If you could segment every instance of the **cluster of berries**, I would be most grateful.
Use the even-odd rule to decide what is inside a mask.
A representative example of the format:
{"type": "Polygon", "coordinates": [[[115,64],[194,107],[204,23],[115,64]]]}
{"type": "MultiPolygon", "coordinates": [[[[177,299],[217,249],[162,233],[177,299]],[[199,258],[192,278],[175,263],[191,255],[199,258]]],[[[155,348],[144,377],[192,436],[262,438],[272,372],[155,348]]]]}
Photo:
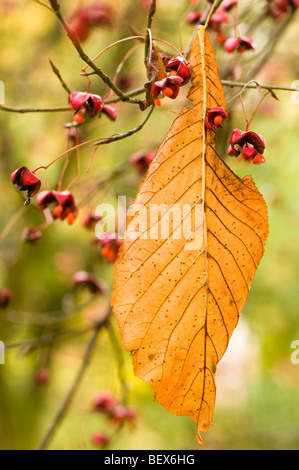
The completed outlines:
{"type": "MultiPolygon", "coordinates": [[[[266,160],[263,154],[266,146],[266,143],[264,137],[252,131],[243,131],[239,129],[235,129],[232,133],[228,141],[229,145],[227,152],[228,154],[239,158],[239,160],[243,160],[257,164],[265,163],[266,160]]],[[[222,120],[228,118],[228,114],[223,107],[215,107],[208,111],[206,116],[205,123],[206,127],[214,131],[222,127],[222,120]]]]}
{"type": "MultiPolygon", "coordinates": [[[[131,407],[122,405],[118,401],[114,396],[109,393],[105,392],[100,392],[93,398],[92,403],[92,407],[93,411],[102,413],[114,424],[119,427],[123,425],[127,422],[133,423],[136,420],[137,414],[135,410],[131,407]]],[[[92,436],[92,443],[95,445],[105,447],[110,443],[110,439],[108,435],[101,431],[95,431],[92,436]]]]}
{"type": "Polygon", "coordinates": [[[56,191],[44,191],[40,193],[37,197],[37,203],[40,210],[45,210],[48,206],[53,204],[54,206],[51,213],[54,219],[58,218],[62,220],[66,219],[69,225],[73,224],[78,214],[78,209],[77,209],[73,195],[68,191],[56,191]]]}
{"type": "Polygon", "coordinates": [[[167,75],[160,80],[156,81],[152,84],[151,93],[154,101],[157,106],[161,106],[161,103],[159,99],[160,93],[167,97],[173,99],[177,98],[181,86],[185,85],[190,79],[190,71],[188,65],[182,57],[178,56],[166,60],[165,68],[167,75]]]}
{"type": "Polygon", "coordinates": [[[92,274],[88,272],[84,271],[79,271],[74,274],[73,279],[73,283],[74,287],[87,287],[92,294],[99,294],[101,295],[106,293],[107,291],[107,286],[105,285],[101,282],[92,274]]]}
{"type": "MultiPolygon", "coordinates": [[[[77,91],[70,93],[69,98],[70,108],[75,112],[73,121],[77,124],[82,124],[88,118],[92,118],[103,113],[107,115],[111,120],[115,121],[117,116],[116,110],[113,106],[105,105],[103,99],[98,95],[87,92],[82,92],[77,91]]],[[[78,214],[78,212],[73,195],[68,191],[53,191],[44,191],[39,194],[37,198],[37,203],[40,210],[45,210],[50,205],[54,205],[51,214],[54,219],[58,218],[62,220],[66,219],[69,225],[73,224],[78,214]]],[[[27,192],[27,197],[24,204],[29,206],[31,198],[37,194],[41,187],[41,180],[30,170],[26,166],[22,166],[13,172],[11,176],[12,182],[18,190],[27,192]]],[[[28,241],[36,241],[41,235],[36,231],[28,231],[24,234],[24,238],[28,241]]]]}
{"type": "MultiPolygon", "coordinates": [[[[97,236],[94,240],[94,245],[99,246],[101,250],[101,255],[108,261],[112,263],[116,261],[122,241],[118,234],[113,232],[103,232],[99,238],[97,236]]],[[[103,217],[92,213],[85,215],[82,221],[82,226],[89,230],[94,230],[97,223],[101,221],[103,217]]],[[[88,282],[86,277],[86,283],[90,282],[89,288],[92,288],[92,278],[88,282]]],[[[102,289],[101,286],[99,293],[102,289]]],[[[84,275],[82,279],[83,282],[84,275]]]]}
{"type": "Polygon", "coordinates": [[[122,241],[119,237],[117,233],[105,232],[99,237],[101,238],[97,238],[93,241],[96,245],[100,246],[101,250],[101,255],[107,260],[112,263],[114,263],[117,259],[120,248],[122,241]]]}
{"type": "Polygon", "coordinates": [[[112,120],[115,121],[117,116],[116,109],[112,106],[104,104],[102,97],[96,94],[92,94],[88,92],[81,92],[78,91],[70,93],[69,97],[70,109],[75,111],[74,118],[74,122],[78,124],[82,124],[87,118],[92,118],[101,114],[99,113],[103,113],[112,120]]]}
{"type": "Polygon", "coordinates": [[[227,153],[234,156],[239,157],[239,161],[240,160],[252,161],[253,164],[258,164],[265,163],[265,158],[263,154],[266,145],[264,137],[254,132],[250,131],[243,131],[239,129],[235,129],[232,133],[229,139],[229,147],[227,153]]]}
{"type": "Polygon", "coordinates": [[[293,10],[297,9],[299,6],[299,0],[268,0],[269,5],[268,8],[268,12],[271,17],[279,19],[279,18],[283,18],[287,12],[288,11],[292,9],[293,10]]]}
{"type": "MultiPolygon", "coordinates": [[[[49,208],[53,219],[66,220],[70,226],[73,224],[78,215],[78,211],[73,194],[69,191],[65,191],[45,190],[38,194],[37,199],[38,208],[43,211],[49,208]]],[[[27,201],[39,191],[41,183],[34,173],[26,167],[21,167],[11,174],[11,178],[12,182],[19,191],[27,191],[27,201]]],[[[107,232],[100,239],[96,239],[96,243],[101,245],[101,253],[104,258],[111,262],[115,262],[121,244],[121,240],[116,234],[107,232]]],[[[42,235],[41,231],[35,228],[26,228],[23,233],[23,239],[28,242],[35,243],[42,235]]],[[[94,229],[96,223],[102,219],[93,214],[88,214],[81,223],[86,229],[94,229]]],[[[1,298],[0,300],[0,308],[1,306],[1,298]]]]}
{"type": "Polygon", "coordinates": [[[100,26],[112,27],[116,22],[115,12],[109,4],[100,2],[101,3],[94,3],[87,6],[81,7],[74,12],[67,20],[70,30],[70,35],[72,40],[80,42],[87,40],[90,35],[92,31],[95,27],[100,26]]]}
{"type": "MultiPolygon", "coordinates": [[[[52,211],[52,215],[54,219],[59,218],[62,220],[67,219],[68,223],[72,225],[78,213],[78,210],[75,204],[74,198],[69,191],[42,191],[37,198],[37,203],[40,209],[43,210],[53,203],[54,207],[52,211]]],[[[11,178],[12,182],[19,191],[27,191],[27,198],[25,202],[26,206],[30,203],[30,199],[37,194],[41,186],[41,182],[37,176],[30,170],[27,167],[23,166],[12,173],[11,178]]],[[[26,236],[30,236],[29,232],[26,236]]]]}
{"type": "Polygon", "coordinates": [[[132,155],[130,159],[130,163],[134,166],[135,166],[137,171],[140,175],[144,175],[146,172],[150,164],[153,160],[155,156],[155,152],[147,152],[143,153],[141,152],[137,152],[132,155]]]}
{"type": "MultiPolygon", "coordinates": [[[[228,21],[229,17],[228,13],[238,4],[238,0],[224,0],[221,4],[216,13],[211,16],[208,27],[210,29],[216,34],[217,40],[221,45],[222,43],[225,50],[230,53],[236,51],[239,53],[242,53],[248,50],[256,50],[256,45],[250,37],[246,36],[230,37],[228,38],[224,32],[223,27],[228,21]]],[[[196,24],[200,21],[204,13],[200,11],[193,11],[189,13],[187,21],[190,25],[196,24]]]]}

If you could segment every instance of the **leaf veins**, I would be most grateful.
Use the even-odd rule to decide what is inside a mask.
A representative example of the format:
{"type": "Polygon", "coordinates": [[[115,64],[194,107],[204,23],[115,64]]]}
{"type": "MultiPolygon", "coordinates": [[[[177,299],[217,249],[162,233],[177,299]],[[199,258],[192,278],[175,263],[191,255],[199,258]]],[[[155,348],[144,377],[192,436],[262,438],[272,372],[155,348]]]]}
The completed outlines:
{"type": "Polygon", "coordinates": [[[118,323],[122,342],[127,350],[133,352],[134,373],[152,386],[156,399],[171,413],[188,416],[197,423],[198,439],[202,444],[200,433],[211,427],[216,394],[215,377],[216,366],[225,352],[230,338],[238,322],[240,312],[248,295],[249,288],[263,253],[268,233],[267,205],[249,175],[242,179],[235,175],[217,154],[215,148],[215,133],[204,126],[207,110],[217,106],[225,107],[224,95],[212,47],[204,29],[201,25],[193,42],[190,57],[192,84],[188,96],[194,105],[183,110],[176,119],[158,151],[140,188],[135,201],[136,210],[128,219],[127,230],[114,271],[115,283],[112,302],[118,323]],[[166,207],[161,213],[158,222],[168,221],[172,213],[172,224],[168,237],[150,236],[156,227],[148,217],[148,211],[155,205],[166,207]],[[190,237],[181,236],[184,221],[190,215],[192,222],[190,237]],[[180,207],[185,215],[176,225],[173,208],[180,207]],[[134,240],[129,235],[136,226],[141,228],[134,240]],[[191,241],[196,241],[196,248],[191,248],[191,241]]]}

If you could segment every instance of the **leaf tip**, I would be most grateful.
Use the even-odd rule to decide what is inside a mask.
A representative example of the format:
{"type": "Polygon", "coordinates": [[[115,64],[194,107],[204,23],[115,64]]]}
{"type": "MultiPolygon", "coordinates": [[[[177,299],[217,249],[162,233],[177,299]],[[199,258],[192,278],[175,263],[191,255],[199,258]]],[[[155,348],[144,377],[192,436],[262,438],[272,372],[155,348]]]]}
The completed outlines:
{"type": "Polygon", "coordinates": [[[197,438],[197,442],[202,446],[204,446],[204,442],[199,432],[198,432],[196,436],[197,438]]]}

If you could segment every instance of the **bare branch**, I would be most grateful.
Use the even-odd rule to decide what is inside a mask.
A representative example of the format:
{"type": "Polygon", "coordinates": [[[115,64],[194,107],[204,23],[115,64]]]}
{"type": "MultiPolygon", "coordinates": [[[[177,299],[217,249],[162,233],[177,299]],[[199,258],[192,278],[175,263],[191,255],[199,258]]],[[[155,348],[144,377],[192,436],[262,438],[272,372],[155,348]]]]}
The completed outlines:
{"type": "Polygon", "coordinates": [[[238,88],[255,89],[259,90],[260,89],[265,89],[271,92],[273,92],[273,90],[281,91],[298,92],[299,90],[298,88],[286,87],[281,86],[263,85],[259,84],[257,81],[253,80],[247,83],[222,80],[223,87],[224,86],[230,87],[232,88],[236,87],[238,88]]]}
{"type": "Polygon", "coordinates": [[[156,0],[152,0],[150,5],[149,8],[148,15],[147,28],[147,32],[145,40],[145,55],[144,60],[146,68],[147,68],[149,58],[150,44],[150,34],[152,23],[153,18],[156,11],[156,0]]]}
{"type": "Polygon", "coordinates": [[[145,119],[136,127],[122,134],[118,134],[107,138],[102,139],[94,143],[93,145],[97,146],[121,140],[134,134],[141,130],[149,119],[156,105],[152,105],[145,119]]]}
{"type": "Polygon", "coordinates": [[[53,421],[45,435],[38,446],[36,450],[45,450],[49,444],[62,421],[74,397],[81,382],[88,365],[89,365],[91,358],[96,346],[99,333],[101,329],[106,323],[111,311],[110,303],[108,309],[107,307],[107,312],[103,320],[95,325],[94,331],[88,344],[82,361],[81,366],[78,371],[73,383],[70,388],[64,400],[53,421]]]}
{"type": "Polygon", "coordinates": [[[58,69],[51,60],[49,60],[50,64],[55,75],[56,75],[62,86],[69,95],[71,92],[70,88],[67,85],[63,79],[58,69]]]}
{"type": "Polygon", "coordinates": [[[139,105],[142,100],[130,98],[127,94],[121,91],[113,82],[108,75],[103,72],[101,68],[97,67],[94,63],[84,51],[80,44],[75,38],[74,34],[61,14],[58,2],[55,0],[56,4],[57,4],[57,8],[54,12],[57,18],[60,22],[65,30],[72,43],[76,49],[80,57],[86,64],[90,66],[93,70],[111,90],[113,90],[116,95],[119,96],[120,100],[126,102],[139,105]]]}
{"type": "Polygon", "coordinates": [[[70,109],[68,106],[60,107],[47,107],[43,108],[35,107],[23,107],[17,108],[4,105],[0,105],[0,111],[5,111],[9,112],[25,114],[26,113],[40,113],[57,112],[61,112],[70,111],[70,109]]]}

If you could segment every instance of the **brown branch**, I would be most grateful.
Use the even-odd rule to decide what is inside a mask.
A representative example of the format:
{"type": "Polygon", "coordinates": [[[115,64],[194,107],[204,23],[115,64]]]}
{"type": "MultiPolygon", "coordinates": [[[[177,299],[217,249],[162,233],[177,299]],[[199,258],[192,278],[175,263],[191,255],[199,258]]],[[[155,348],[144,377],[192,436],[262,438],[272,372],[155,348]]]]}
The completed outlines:
{"type": "Polygon", "coordinates": [[[220,6],[223,1],[224,0],[209,0],[212,4],[206,16],[206,18],[201,18],[200,23],[205,25],[205,28],[207,28],[210,21],[211,16],[215,13],[220,6]]]}
{"type": "MultiPolygon", "coordinates": [[[[255,80],[251,80],[250,83],[229,81],[230,80],[222,80],[222,85],[228,87],[232,88],[237,87],[237,88],[260,89],[265,89],[270,91],[281,91],[298,92],[299,90],[298,88],[286,87],[282,86],[262,85],[255,80]]],[[[68,106],[62,107],[47,107],[43,108],[33,107],[22,107],[18,108],[4,105],[0,105],[0,111],[10,112],[23,114],[28,113],[36,113],[61,112],[70,111],[70,108],[68,106]]],[[[127,96],[137,96],[145,91],[145,87],[141,87],[127,93],[127,96]]],[[[116,97],[109,100],[105,101],[106,104],[112,104],[121,101],[120,97],[116,97]]]]}
{"type": "Polygon", "coordinates": [[[94,63],[85,52],[79,42],[75,38],[74,34],[63,17],[60,11],[60,7],[57,0],[55,0],[55,6],[54,12],[57,18],[60,22],[65,30],[68,36],[78,53],[81,59],[89,66],[93,69],[93,70],[111,90],[113,90],[116,95],[119,96],[120,100],[126,102],[134,104],[140,104],[141,100],[137,99],[133,99],[125,93],[120,90],[114,83],[107,74],[104,73],[101,68],[95,65],[94,63]]]}
{"type": "MultiPolygon", "coordinates": [[[[145,92],[145,88],[143,87],[139,87],[141,88],[138,88],[129,92],[127,92],[127,96],[134,97],[132,96],[136,96],[145,92]]],[[[110,99],[106,101],[105,100],[105,104],[109,104],[116,103],[122,100],[118,97],[110,99]]]]}
{"type": "MultiPolygon", "coordinates": [[[[57,112],[61,112],[70,111],[69,106],[59,107],[18,107],[20,108],[3,105],[0,105],[0,111],[3,111],[23,114],[30,113],[40,113],[57,112]]],[[[131,91],[127,93],[127,96],[133,97],[138,95],[144,93],[145,89],[143,86],[139,88],[131,91]]],[[[116,103],[121,101],[120,97],[116,97],[105,101],[105,104],[111,104],[116,103]]]]}
{"type": "Polygon", "coordinates": [[[281,91],[298,92],[299,90],[298,88],[286,87],[281,86],[263,85],[259,84],[257,81],[253,80],[247,83],[239,82],[235,82],[226,80],[222,80],[223,87],[224,86],[226,86],[232,88],[236,87],[238,88],[255,89],[259,90],[260,89],[265,89],[271,92],[274,90],[281,91]]]}
{"type": "Polygon", "coordinates": [[[87,346],[81,365],[72,385],[71,386],[64,400],[53,421],[45,435],[38,446],[36,450],[45,450],[48,446],[54,435],[58,427],[61,423],[69,407],[81,382],[88,365],[89,365],[91,358],[96,346],[99,333],[101,329],[106,323],[108,318],[111,311],[110,304],[105,317],[101,322],[96,323],[92,336],[87,346]]]}
{"type": "Polygon", "coordinates": [[[214,14],[221,4],[223,0],[215,0],[214,2],[209,1],[209,2],[200,19],[194,30],[193,34],[190,40],[185,53],[183,54],[186,56],[190,53],[191,47],[193,40],[197,33],[198,27],[200,25],[206,25],[207,27],[206,23],[208,23],[210,18],[212,14],[214,14]]]}
{"type": "Polygon", "coordinates": [[[110,174],[104,175],[104,177],[99,181],[96,184],[93,188],[91,188],[89,192],[77,203],[77,207],[79,208],[83,206],[91,199],[95,196],[94,195],[111,183],[120,176],[121,176],[129,169],[131,169],[131,164],[127,161],[125,161],[114,168],[112,172],[110,174]]]}
{"type": "Polygon", "coordinates": [[[44,169],[46,170],[52,165],[64,156],[70,152],[74,150],[82,147],[86,145],[90,144],[94,146],[98,146],[121,140],[134,134],[141,130],[149,119],[156,105],[152,105],[147,115],[143,121],[136,127],[122,134],[117,134],[109,137],[105,137],[101,139],[96,138],[88,141],[83,142],[73,147],[68,149],[55,158],[47,165],[42,165],[35,169],[34,173],[40,169],[44,169]]]}
{"type": "Polygon", "coordinates": [[[20,350],[18,354],[21,355],[25,355],[33,351],[37,348],[52,345],[62,340],[68,339],[85,334],[89,332],[94,329],[94,324],[77,330],[63,330],[58,332],[46,334],[38,338],[33,338],[20,341],[13,343],[5,344],[5,350],[6,352],[10,350],[18,348],[20,350]]]}
{"type": "MultiPolygon", "coordinates": [[[[53,12],[53,9],[51,7],[41,0],[32,0],[39,4],[48,9],[52,12],[53,12]]],[[[51,0],[50,0],[50,4],[51,2],[51,0]]]]}
{"type": "Polygon", "coordinates": [[[51,67],[55,75],[56,75],[62,86],[69,95],[71,92],[70,88],[67,85],[63,79],[58,68],[57,68],[51,60],[49,60],[51,67]]]}
{"type": "Polygon", "coordinates": [[[113,135],[113,136],[106,138],[100,139],[92,145],[97,146],[114,142],[121,140],[134,134],[141,130],[149,119],[156,105],[152,105],[146,117],[139,125],[132,129],[122,134],[113,135]]]}
{"type": "Polygon", "coordinates": [[[150,59],[149,55],[150,51],[150,40],[151,42],[150,34],[152,23],[153,18],[156,11],[156,0],[152,0],[150,5],[149,7],[148,16],[147,27],[147,31],[145,39],[145,51],[144,62],[147,70],[147,68],[149,59],[150,59]]]}
{"type": "Polygon", "coordinates": [[[5,320],[9,322],[18,323],[22,323],[34,325],[55,325],[59,323],[61,324],[85,308],[90,305],[96,300],[97,296],[94,295],[87,300],[79,304],[75,305],[68,309],[61,309],[52,311],[44,312],[31,312],[17,311],[9,309],[6,309],[5,314],[5,320]]]}
{"type": "Polygon", "coordinates": [[[11,231],[14,226],[18,223],[23,215],[27,212],[28,208],[28,207],[21,206],[15,213],[14,213],[7,224],[5,225],[0,234],[0,245],[1,245],[3,241],[4,241],[11,231]]]}
{"type": "Polygon", "coordinates": [[[106,328],[108,332],[110,338],[111,344],[115,354],[117,362],[118,368],[118,373],[119,379],[121,386],[122,392],[122,396],[121,400],[124,406],[127,402],[128,386],[125,377],[125,363],[124,359],[123,350],[119,342],[116,332],[114,331],[114,327],[112,323],[111,319],[109,319],[106,324],[106,328]]]}
{"type": "Polygon", "coordinates": [[[276,46],[282,35],[285,31],[291,22],[294,17],[294,13],[291,13],[286,19],[273,34],[271,34],[270,38],[264,49],[260,55],[260,56],[255,59],[254,66],[250,69],[245,77],[244,81],[247,81],[250,76],[256,76],[266,62],[269,57],[273,52],[276,46]]]}
{"type": "Polygon", "coordinates": [[[25,114],[26,113],[37,113],[46,112],[44,113],[51,112],[61,112],[70,111],[70,109],[68,106],[62,107],[46,107],[42,108],[36,107],[23,107],[17,108],[9,106],[4,105],[0,105],[0,111],[5,111],[9,112],[25,114]]]}

